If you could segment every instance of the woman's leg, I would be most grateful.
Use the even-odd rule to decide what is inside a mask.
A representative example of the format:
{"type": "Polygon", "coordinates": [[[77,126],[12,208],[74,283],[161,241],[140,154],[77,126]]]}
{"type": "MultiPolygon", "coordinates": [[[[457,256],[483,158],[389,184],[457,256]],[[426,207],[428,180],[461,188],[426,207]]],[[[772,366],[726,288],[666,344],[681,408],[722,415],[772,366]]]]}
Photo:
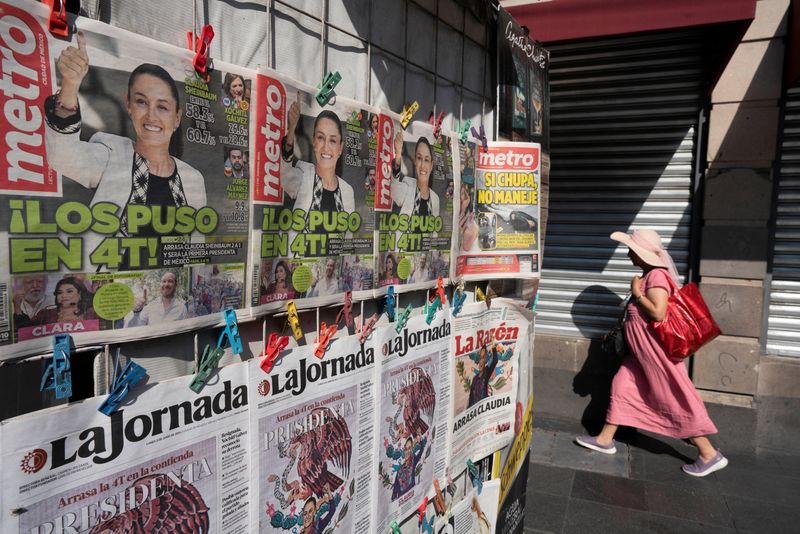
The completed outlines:
{"type": "Polygon", "coordinates": [[[690,441],[698,448],[701,459],[705,462],[707,462],[714,458],[717,452],[711,443],[709,439],[705,436],[691,437],[690,441]]]}
{"type": "Polygon", "coordinates": [[[603,428],[600,433],[596,438],[598,443],[605,445],[610,444],[613,440],[613,438],[618,428],[618,425],[607,423],[605,423],[603,428]]]}

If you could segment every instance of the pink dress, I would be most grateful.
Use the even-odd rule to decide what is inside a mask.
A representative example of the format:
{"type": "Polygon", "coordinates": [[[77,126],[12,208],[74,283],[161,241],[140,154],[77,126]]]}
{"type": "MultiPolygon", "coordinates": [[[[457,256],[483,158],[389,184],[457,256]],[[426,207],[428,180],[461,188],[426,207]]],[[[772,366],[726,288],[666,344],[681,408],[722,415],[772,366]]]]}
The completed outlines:
{"type": "MultiPolygon", "coordinates": [[[[680,439],[718,433],[717,429],[709,417],[705,407],[689,376],[683,361],[675,361],[667,357],[644,310],[632,301],[627,308],[628,317],[625,323],[625,334],[631,353],[623,362],[612,383],[611,400],[606,420],[612,424],[630,426],[680,439]]],[[[644,275],[642,288],[644,292],[651,288],[660,287],[671,293],[671,287],[668,280],[669,274],[665,269],[657,268],[644,275]]]]}

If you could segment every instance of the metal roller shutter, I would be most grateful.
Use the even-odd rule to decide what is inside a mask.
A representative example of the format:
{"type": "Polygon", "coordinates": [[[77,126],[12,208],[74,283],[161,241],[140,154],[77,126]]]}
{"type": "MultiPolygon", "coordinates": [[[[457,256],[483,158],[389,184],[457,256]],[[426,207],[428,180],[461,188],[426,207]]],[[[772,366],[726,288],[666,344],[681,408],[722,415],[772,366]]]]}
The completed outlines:
{"type": "Polygon", "coordinates": [[[800,356],[800,87],[795,87],[787,92],[785,105],[783,137],[776,219],[772,276],[769,298],[769,311],[767,335],[767,353],[789,356],[800,356]]]}
{"type": "Polygon", "coordinates": [[[596,337],[608,331],[620,315],[619,302],[628,293],[630,277],[638,273],[627,258],[627,249],[608,239],[612,231],[649,227],[659,231],[684,278],[688,270],[695,148],[699,113],[705,91],[704,75],[703,38],[698,30],[668,32],[599,39],[551,46],[551,189],[540,298],[537,310],[537,333],[578,337],[596,337]]]}

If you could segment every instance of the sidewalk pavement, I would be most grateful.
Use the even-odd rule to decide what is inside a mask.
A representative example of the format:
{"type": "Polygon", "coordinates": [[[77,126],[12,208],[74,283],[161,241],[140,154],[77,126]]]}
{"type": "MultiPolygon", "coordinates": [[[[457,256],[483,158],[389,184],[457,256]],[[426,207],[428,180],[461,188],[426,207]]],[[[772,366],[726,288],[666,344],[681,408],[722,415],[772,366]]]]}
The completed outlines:
{"type": "MultiPolygon", "coordinates": [[[[607,455],[583,448],[574,443],[574,436],[586,433],[578,421],[540,414],[534,418],[530,472],[527,487],[525,533],[656,533],[705,534],[746,532],[759,533],[777,533],[800,532],[800,448],[793,453],[766,449],[753,449],[719,446],[730,462],[727,468],[703,478],[690,477],[681,471],[681,466],[696,459],[696,449],[685,442],[644,432],[629,432],[617,441],[617,454],[607,455]]],[[[736,415],[725,417],[725,407],[715,410],[713,405],[708,405],[709,411],[718,426],[750,433],[752,429],[738,421],[736,415]]]]}

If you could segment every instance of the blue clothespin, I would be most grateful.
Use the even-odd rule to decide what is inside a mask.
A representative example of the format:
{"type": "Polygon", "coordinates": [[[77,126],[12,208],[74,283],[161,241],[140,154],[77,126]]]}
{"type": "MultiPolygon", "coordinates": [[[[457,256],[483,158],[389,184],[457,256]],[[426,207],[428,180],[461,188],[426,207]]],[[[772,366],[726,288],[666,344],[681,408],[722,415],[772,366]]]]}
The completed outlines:
{"type": "Polygon", "coordinates": [[[396,521],[392,521],[390,525],[391,533],[394,534],[402,534],[402,533],[398,524],[396,521]]]}
{"type": "Polygon", "coordinates": [[[318,91],[316,94],[316,99],[320,106],[323,106],[327,104],[331,97],[334,89],[341,80],[342,78],[339,71],[326,73],[324,77],[321,86],[318,86],[318,91]]]}
{"type": "Polygon", "coordinates": [[[537,291],[536,296],[535,296],[532,307],[532,311],[535,311],[538,304],[540,294],[538,290],[537,291]]]}
{"type": "Polygon", "coordinates": [[[240,355],[243,351],[243,344],[239,333],[235,311],[231,308],[226,308],[223,313],[226,325],[220,335],[218,342],[218,348],[224,348],[224,339],[227,338],[234,354],[240,355]]]}
{"type": "Polygon", "coordinates": [[[386,311],[389,321],[395,321],[395,290],[394,286],[389,286],[387,290],[386,299],[386,311]]]}
{"type": "Polygon", "coordinates": [[[422,533],[426,533],[433,534],[433,526],[436,516],[434,515],[424,517],[421,523],[421,529],[422,533]]]}
{"type": "Polygon", "coordinates": [[[468,458],[466,462],[467,467],[467,471],[472,483],[473,487],[477,489],[478,495],[482,493],[483,481],[480,479],[478,467],[468,458]]]}
{"type": "Polygon", "coordinates": [[[217,369],[219,362],[224,355],[224,349],[218,346],[212,349],[210,345],[206,345],[197,370],[190,384],[190,389],[197,393],[203,388],[211,374],[217,369]]]}
{"type": "Polygon", "coordinates": [[[463,305],[466,299],[466,294],[463,290],[463,285],[462,285],[454,291],[453,298],[453,305],[452,312],[453,316],[457,316],[461,311],[463,305]]]}
{"type": "Polygon", "coordinates": [[[473,126],[470,130],[472,134],[476,139],[480,140],[483,148],[483,151],[486,152],[488,151],[488,141],[485,132],[484,126],[481,124],[479,133],[473,126]]]}
{"type": "Polygon", "coordinates": [[[397,333],[399,334],[406,324],[413,310],[413,305],[409,304],[402,313],[398,316],[397,321],[395,328],[397,333]]]}
{"type": "Polygon", "coordinates": [[[467,141],[471,123],[471,120],[467,119],[461,126],[457,131],[459,132],[459,139],[461,144],[465,144],[467,141]]]}
{"type": "Polygon", "coordinates": [[[41,381],[40,387],[40,391],[54,390],[57,399],[62,399],[69,398],[72,394],[70,355],[70,347],[71,339],[69,335],[65,334],[58,334],[53,337],[53,357],[51,362],[46,369],[41,381]]]}
{"type": "Polygon", "coordinates": [[[434,318],[437,310],[442,307],[442,303],[438,294],[430,304],[426,304],[427,311],[426,312],[426,322],[429,326],[434,318]]]}
{"type": "Polygon", "coordinates": [[[146,369],[130,360],[121,373],[118,373],[119,369],[119,349],[115,361],[115,378],[113,382],[113,387],[109,395],[97,410],[110,417],[118,408],[132,388],[146,375],[146,369]]]}

